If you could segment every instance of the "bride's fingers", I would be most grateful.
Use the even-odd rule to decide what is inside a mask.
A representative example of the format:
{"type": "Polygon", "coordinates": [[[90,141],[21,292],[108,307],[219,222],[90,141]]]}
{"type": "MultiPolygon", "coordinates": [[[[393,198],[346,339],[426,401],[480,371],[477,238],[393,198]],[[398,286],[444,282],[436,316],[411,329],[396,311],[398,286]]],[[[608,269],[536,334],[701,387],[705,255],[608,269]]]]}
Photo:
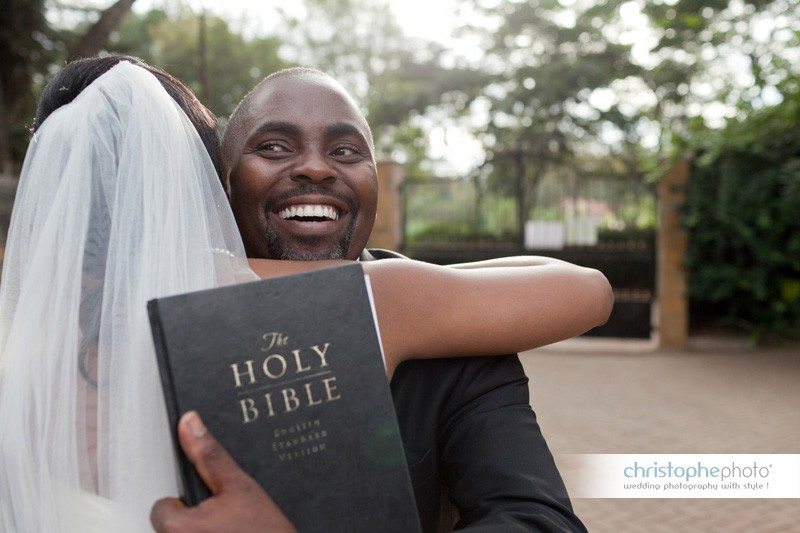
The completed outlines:
{"type": "Polygon", "coordinates": [[[192,463],[213,495],[219,494],[225,486],[234,483],[239,483],[248,476],[244,473],[221,445],[208,431],[199,416],[194,410],[184,414],[179,421],[178,432],[182,449],[192,463]]]}

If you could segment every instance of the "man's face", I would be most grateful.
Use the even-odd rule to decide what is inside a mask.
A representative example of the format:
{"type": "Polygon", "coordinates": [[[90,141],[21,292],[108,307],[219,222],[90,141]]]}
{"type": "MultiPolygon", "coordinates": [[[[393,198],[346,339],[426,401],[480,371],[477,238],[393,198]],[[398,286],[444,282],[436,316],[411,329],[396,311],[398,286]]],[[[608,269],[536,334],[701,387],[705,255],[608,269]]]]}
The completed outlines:
{"type": "Polygon", "coordinates": [[[320,75],[304,74],[277,78],[263,86],[253,96],[252,114],[244,122],[245,138],[242,154],[233,164],[230,174],[231,205],[249,257],[302,260],[342,258],[356,259],[365,246],[375,219],[377,200],[376,170],[366,121],[340,87],[320,75]]]}

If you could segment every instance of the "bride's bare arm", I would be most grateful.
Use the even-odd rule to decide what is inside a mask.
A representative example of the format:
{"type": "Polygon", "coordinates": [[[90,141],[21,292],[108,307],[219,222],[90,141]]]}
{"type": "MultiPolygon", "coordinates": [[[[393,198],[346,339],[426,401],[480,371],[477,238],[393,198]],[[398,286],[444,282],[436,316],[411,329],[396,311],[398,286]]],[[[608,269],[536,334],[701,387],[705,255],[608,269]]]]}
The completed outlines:
{"type": "MultiPolygon", "coordinates": [[[[407,359],[476,355],[499,355],[527,350],[578,335],[606,322],[613,303],[613,294],[606,278],[599,271],[548,258],[529,256],[446,267],[400,259],[365,262],[362,266],[370,276],[389,375],[399,363],[407,359]]],[[[306,262],[251,260],[251,267],[263,278],[349,263],[337,260],[306,262]]]]}
{"type": "MultiPolygon", "coordinates": [[[[248,259],[251,268],[260,278],[268,278],[335,266],[349,263],[350,261],[344,260],[298,261],[254,259],[248,259]]],[[[564,261],[543,256],[514,256],[466,263],[447,265],[448,268],[465,269],[491,268],[498,267],[523,267],[540,266],[548,264],[558,264],[566,266],[575,266],[564,261]]]]}
{"type": "Polygon", "coordinates": [[[383,260],[363,264],[371,279],[389,371],[405,359],[442,357],[462,355],[498,355],[522,351],[576,336],[607,321],[613,303],[613,294],[606,278],[598,271],[555,260],[532,266],[508,266],[462,269],[398,260],[383,260]]]}

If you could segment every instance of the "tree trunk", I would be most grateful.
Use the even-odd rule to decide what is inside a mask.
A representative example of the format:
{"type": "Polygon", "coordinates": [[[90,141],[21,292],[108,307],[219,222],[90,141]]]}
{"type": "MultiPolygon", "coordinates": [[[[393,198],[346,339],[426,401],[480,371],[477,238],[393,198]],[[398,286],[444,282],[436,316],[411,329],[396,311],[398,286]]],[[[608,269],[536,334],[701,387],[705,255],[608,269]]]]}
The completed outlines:
{"type": "Polygon", "coordinates": [[[207,40],[206,17],[205,9],[204,8],[199,17],[198,53],[199,59],[198,72],[198,76],[200,84],[200,100],[208,104],[210,101],[210,88],[207,65],[207,40]]]}
{"type": "Polygon", "coordinates": [[[10,145],[8,131],[8,120],[5,103],[2,81],[0,81],[0,178],[6,177],[12,174],[12,163],[10,145]]]}
{"type": "Polygon", "coordinates": [[[472,179],[473,188],[475,195],[474,208],[472,224],[472,230],[473,234],[478,235],[484,231],[483,214],[483,202],[485,194],[484,188],[481,183],[481,171],[479,170],[474,172],[472,179]]]}
{"type": "Polygon", "coordinates": [[[517,221],[518,243],[524,250],[525,238],[525,226],[528,216],[528,205],[525,184],[526,165],[524,159],[523,151],[519,149],[514,156],[517,169],[516,191],[517,203],[517,221]]]}
{"type": "Polygon", "coordinates": [[[99,19],[84,35],[75,45],[69,54],[69,60],[72,60],[84,57],[89,57],[95,55],[108,45],[111,32],[117,29],[126,15],[130,10],[135,0],[119,0],[103,11],[99,19]]]}

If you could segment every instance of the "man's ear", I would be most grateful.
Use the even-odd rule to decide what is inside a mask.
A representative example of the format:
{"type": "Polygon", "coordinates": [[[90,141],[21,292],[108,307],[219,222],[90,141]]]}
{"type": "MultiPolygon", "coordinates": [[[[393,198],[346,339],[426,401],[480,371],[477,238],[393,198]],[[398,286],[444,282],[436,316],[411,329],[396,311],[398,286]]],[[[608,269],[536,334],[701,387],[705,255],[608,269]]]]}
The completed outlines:
{"type": "Polygon", "coordinates": [[[220,137],[221,141],[220,145],[221,157],[221,171],[220,180],[229,203],[231,199],[231,172],[232,165],[230,160],[231,146],[231,141],[230,137],[226,137],[225,133],[230,133],[228,130],[230,126],[230,120],[227,120],[220,132],[220,137]]]}
{"type": "Polygon", "coordinates": [[[220,181],[226,196],[230,204],[231,196],[231,183],[232,179],[231,172],[228,171],[227,166],[225,161],[223,159],[222,166],[222,172],[220,177],[220,181]]]}

